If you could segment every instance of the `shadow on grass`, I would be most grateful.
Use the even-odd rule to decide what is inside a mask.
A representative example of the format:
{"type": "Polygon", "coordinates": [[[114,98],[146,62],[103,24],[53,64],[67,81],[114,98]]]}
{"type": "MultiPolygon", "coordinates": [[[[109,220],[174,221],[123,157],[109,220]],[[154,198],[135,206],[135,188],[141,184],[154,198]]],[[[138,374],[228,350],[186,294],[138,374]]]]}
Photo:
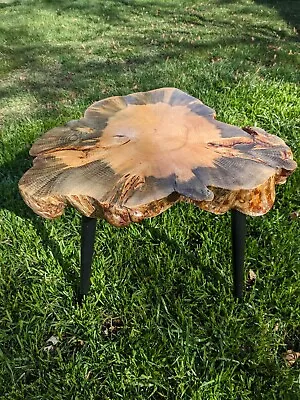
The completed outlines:
{"type": "Polygon", "coordinates": [[[53,254],[54,258],[56,259],[63,269],[66,280],[74,289],[77,289],[79,282],[79,278],[73,269],[71,264],[68,260],[62,253],[58,243],[55,239],[51,238],[48,230],[43,219],[33,213],[33,212],[24,202],[18,190],[18,182],[21,177],[30,166],[28,150],[23,150],[15,156],[14,160],[3,164],[0,168],[0,174],[1,190],[0,199],[1,207],[20,217],[24,220],[30,221],[41,240],[43,247],[53,254]]]}
{"type": "MultiPolygon", "coordinates": [[[[220,261],[210,259],[210,262],[201,262],[201,259],[197,253],[197,249],[201,248],[204,242],[202,235],[201,236],[202,231],[196,232],[197,231],[190,232],[188,238],[189,248],[183,246],[179,246],[177,241],[173,239],[166,233],[164,229],[148,228],[154,241],[158,243],[165,243],[172,253],[175,249],[181,254],[186,261],[186,265],[201,270],[204,276],[209,277],[208,281],[209,285],[215,287],[209,290],[217,296],[221,295],[218,291],[219,286],[223,284],[224,280],[224,271],[228,266],[228,262],[231,269],[231,256],[229,260],[225,257],[228,261],[227,265],[223,265],[224,268],[222,272],[220,268],[216,268],[215,265],[222,265],[220,261]]],[[[178,283],[175,278],[174,287],[174,291],[176,295],[185,297],[186,287],[186,282],[182,279],[177,278],[178,283]]],[[[195,214],[198,211],[199,222],[208,218],[207,212],[199,212],[195,206],[195,214]]],[[[225,230],[226,222],[225,215],[222,219],[225,230]]],[[[229,243],[231,240],[231,235],[229,229],[228,238],[229,243]]],[[[228,292],[231,291],[233,296],[233,288],[228,287],[228,292]]],[[[209,215],[213,218],[217,218],[217,215],[209,215]]],[[[228,252],[225,245],[224,252],[228,252]]],[[[183,271],[183,273],[190,273],[187,271],[183,271]]],[[[202,229],[205,224],[203,221],[202,229]]]]}
{"type": "Polygon", "coordinates": [[[0,9],[2,8],[11,7],[13,5],[17,5],[21,4],[21,1],[19,0],[0,0],[0,9]]]}
{"type": "MultiPolygon", "coordinates": [[[[279,14],[290,26],[296,30],[297,34],[299,34],[300,28],[300,2],[297,0],[254,0],[254,2],[260,5],[269,7],[270,8],[276,10],[279,14]]],[[[225,5],[229,4],[233,4],[237,2],[234,0],[218,0],[218,2],[225,5]]]]}
{"type": "Polygon", "coordinates": [[[276,9],[282,18],[293,28],[294,28],[299,36],[300,30],[300,2],[297,0],[284,0],[286,1],[278,0],[255,0],[256,3],[263,6],[267,6],[271,8],[276,9]]]}
{"type": "Polygon", "coordinates": [[[66,0],[62,1],[56,0],[43,0],[44,4],[51,7],[55,10],[58,15],[60,15],[65,12],[76,11],[87,16],[100,16],[104,18],[111,24],[123,24],[127,22],[129,18],[123,13],[128,9],[132,9],[132,0],[116,0],[113,2],[106,1],[104,2],[99,2],[97,1],[93,2],[79,1],[75,2],[72,0],[66,0]]]}
{"type": "MultiPolygon", "coordinates": [[[[43,30],[33,30],[27,22],[12,29],[2,27],[0,33],[2,40],[0,50],[6,61],[2,71],[9,73],[15,71],[16,75],[11,81],[7,80],[0,89],[0,96],[12,101],[22,93],[30,96],[36,100],[31,107],[33,116],[43,117],[45,112],[51,112],[51,116],[59,115],[65,107],[77,101],[91,102],[114,94],[127,94],[128,91],[147,90],[160,86],[171,86],[173,82],[168,73],[168,62],[184,59],[194,59],[198,53],[205,63],[216,63],[223,58],[229,63],[222,72],[223,78],[229,85],[233,83],[233,74],[235,69],[247,71],[250,64],[254,65],[259,64],[271,69],[274,65],[274,41],[283,39],[285,43],[295,43],[297,38],[289,35],[265,23],[255,26],[245,22],[237,32],[235,22],[223,19],[219,15],[214,18],[207,16],[202,10],[174,7],[169,3],[152,1],[144,3],[129,0],[100,3],[96,2],[44,0],[36,5],[37,9],[45,9],[57,14],[73,17],[77,15],[86,20],[95,17],[98,38],[110,31],[110,37],[98,42],[97,36],[73,42],[68,39],[56,44],[51,42],[43,30]],[[145,24],[136,29],[134,16],[140,18],[142,14],[153,17],[153,24],[151,28],[145,24]],[[224,36],[206,36],[206,30],[224,29],[224,36]],[[119,31],[113,32],[114,26],[128,28],[128,35],[122,35],[119,31]],[[110,40],[118,42],[115,50],[110,40]],[[234,49],[234,58],[229,52],[234,49]],[[194,30],[190,36],[190,27],[194,30]],[[172,32],[167,31],[172,28],[172,32]]],[[[276,60],[277,65],[294,68],[295,62],[293,57],[283,53],[276,60]]],[[[288,75],[282,75],[280,79],[289,80],[288,75]]],[[[261,3],[271,4],[273,2],[260,0],[261,3]]],[[[293,11],[285,13],[293,16],[293,11]]],[[[202,72],[201,80],[206,79],[202,72]]],[[[280,7],[284,13],[285,6],[280,7]]],[[[247,12],[244,17],[247,22],[247,12]]],[[[178,74],[182,72],[179,67],[178,74]]]]}
{"type": "MultiPolygon", "coordinates": [[[[117,0],[113,3],[107,2],[103,4],[95,3],[75,2],[70,0],[62,2],[57,0],[44,0],[44,3],[51,6],[56,9],[57,12],[62,12],[70,10],[77,10],[88,15],[100,15],[109,18],[112,23],[116,22],[119,23],[129,20],[123,16],[123,11],[127,9],[136,13],[140,12],[142,10],[152,14],[155,17],[159,16],[164,17],[166,14],[175,16],[179,14],[178,10],[174,7],[170,7],[170,3],[159,1],[147,1],[147,3],[141,3],[134,0],[117,0]],[[123,10],[119,10],[121,6],[123,10]]],[[[293,27],[300,28],[300,3],[296,0],[289,0],[285,1],[279,0],[253,0],[258,4],[272,8],[278,11],[282,18],[293,27]]],[[[237,3],[233,0],[219,0],[220,3],[225,4],[237,3]]],[[[199,14],[197,20],[200,22],[203,21],[207,22],[208,21],[199,14]]],[[[189,16],[195,22],[192,15],[189,16]]],[[[181,8],[181,12],[186,10],[181,8]]]]}

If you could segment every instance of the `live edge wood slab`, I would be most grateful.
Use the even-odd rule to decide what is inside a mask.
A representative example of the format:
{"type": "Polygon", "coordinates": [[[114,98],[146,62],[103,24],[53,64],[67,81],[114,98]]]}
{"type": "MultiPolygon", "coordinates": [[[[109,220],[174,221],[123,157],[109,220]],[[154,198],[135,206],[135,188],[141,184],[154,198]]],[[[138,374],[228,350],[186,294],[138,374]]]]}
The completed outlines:
{"type": "Polygon", "coordinates": [[[290,148],[278,137],[255,127],[240,128],[215,120],[215,111],[197,99],[175,88],[163,88],[146,92],[108,98],[94,103],[86,110],[83,118],[50,130],[34,143],[30,151],[34,159],[32,168],[27,171],[19,182],[19,189],[26,203],[38,214],[46,218],[56,218],[62,214],[66,205],[70,204],[86,217],[104,218],[113,225],[120,227],[158,215],[178,201],[191,202],[200,208],[218,214],[234,209],[252,216],[262,215],[269,211],[275,200],[275,185],[283,183],[296,167],[290,148]]]}

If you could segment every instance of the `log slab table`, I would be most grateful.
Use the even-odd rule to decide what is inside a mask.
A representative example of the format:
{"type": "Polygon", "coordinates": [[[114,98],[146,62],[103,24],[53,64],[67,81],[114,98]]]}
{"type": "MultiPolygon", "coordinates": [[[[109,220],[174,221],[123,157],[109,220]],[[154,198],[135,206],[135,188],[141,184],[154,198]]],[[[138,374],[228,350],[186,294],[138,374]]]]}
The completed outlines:
{"type": "Polygon", "coordinates": [[[175,88],[163,88],[150,91],[108,98],[94,103],[86,110],[83,118],[71,121],[64,126],[51,129],[33,144],[30,153],[34,158],[33,167],[24,174],[19,183],[19,188],[25,202],[40,216],[51,219],[61,216],[66,205],[73,205],[82,215],[81,272],[80,299],[87,294],[89,287],[96,223],[96,218],[103,218],[114,226],[121,227],[158,215],[177,202],[188,202],[218,215],[232,209],[232,238],[234,281],[234,296],[242,298],[244,253],[246,228],[245,215],[258,216],[267,213],[273,205],[275,197],[275,185],[283,183],[296,167],[291,151],[282,139],[259,128],[247,127],[241,129],[216,120],[215,111],[197,99],[175,88]]]}

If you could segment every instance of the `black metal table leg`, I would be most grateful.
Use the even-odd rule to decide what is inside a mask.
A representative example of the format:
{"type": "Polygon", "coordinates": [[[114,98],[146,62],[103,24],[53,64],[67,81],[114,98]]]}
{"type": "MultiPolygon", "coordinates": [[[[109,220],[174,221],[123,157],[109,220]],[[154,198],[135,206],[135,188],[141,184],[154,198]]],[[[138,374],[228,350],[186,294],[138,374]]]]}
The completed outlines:
{"type": "Polygon", "coordinates": [[[96,229],[96,219],[83,216],[82,218],[81,241],[81,261],[80,284],[78,300],[79,304],[82,304],[82,300],[89,290],[90,284],[91,268],[93,255],[95,235],[96,229]]]}
{"type": "Polygon", "coordinates": [[[232,210],[232,218],[231,222],[232,234],[232,248],[233,270],[234,292],[234,297],[238,298],[242,298],[243,294],[243,285],[244,263],[245,246],[246,234],[246,215],[241,213],[236,210],[232,210]]]}

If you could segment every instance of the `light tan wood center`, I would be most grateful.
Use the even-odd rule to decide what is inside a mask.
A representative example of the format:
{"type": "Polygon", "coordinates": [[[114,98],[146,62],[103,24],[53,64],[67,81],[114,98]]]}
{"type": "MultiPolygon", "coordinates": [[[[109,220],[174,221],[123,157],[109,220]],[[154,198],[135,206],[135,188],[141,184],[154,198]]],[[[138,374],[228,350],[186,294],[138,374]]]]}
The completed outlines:
{"type": "Polygon", "coordinates": [[[99,143],[100,147],[107,150],[104,159],[119,174],[130,173],[145,176],[166,177],[175,173],[182,180],[190,179],[193,175],[190,169],[200,166],[213,166],[213,160],[218,156],[210,148],[206,148],[207,142],[220,139],[220,133],[216,126],[206,118],[196,115],[185,106],[172,106],[162,103],[130,106],[120,111],[110,118],[99,143]]]}

